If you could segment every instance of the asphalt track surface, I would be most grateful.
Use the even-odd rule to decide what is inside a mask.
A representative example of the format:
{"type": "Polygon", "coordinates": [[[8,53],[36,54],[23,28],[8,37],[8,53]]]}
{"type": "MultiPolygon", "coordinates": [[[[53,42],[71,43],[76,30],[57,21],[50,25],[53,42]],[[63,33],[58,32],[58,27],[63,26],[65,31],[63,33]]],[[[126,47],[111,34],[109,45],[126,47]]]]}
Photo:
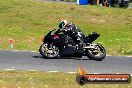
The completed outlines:
{"type": "Polygon", "coordinates": [[[81,66],[87,71],[85,72],[92,73],[125,73],[132,74],[132,57],[118,56],[107,56],[104,60],[100,61],[89,60],[87,57],[79,58],[63,58],[59,57],[55,59],[49,59],[43,58],[40,54],[36,52],[22,51],[0,51],[0,70],[27,70],[34,71],[32,70],[43,71],[51,71],[68,72],[77,72],[79,66],[81,66]]]}

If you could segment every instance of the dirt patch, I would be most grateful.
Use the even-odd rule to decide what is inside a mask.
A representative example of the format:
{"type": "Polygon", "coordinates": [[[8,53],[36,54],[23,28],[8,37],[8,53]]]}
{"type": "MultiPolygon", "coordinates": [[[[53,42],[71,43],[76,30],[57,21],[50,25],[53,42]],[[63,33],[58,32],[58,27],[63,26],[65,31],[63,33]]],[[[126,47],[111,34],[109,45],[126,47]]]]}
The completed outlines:
{"type": "Polygon", "coordinates": [[[90,21],[97,23],[105,23],[106,21],[107,20],[99,19],[91,19],[90,21]]]}

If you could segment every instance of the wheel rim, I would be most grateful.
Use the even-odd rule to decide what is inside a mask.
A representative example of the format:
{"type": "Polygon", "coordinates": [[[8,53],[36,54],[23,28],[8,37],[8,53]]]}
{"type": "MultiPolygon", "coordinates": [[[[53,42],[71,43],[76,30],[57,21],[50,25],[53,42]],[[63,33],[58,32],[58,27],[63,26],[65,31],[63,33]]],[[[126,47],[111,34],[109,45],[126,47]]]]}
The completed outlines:
{"type": "Polygon", "coordinates": [[[42,49],[43,54],[47,57],[55,57],[59,54],[59,50],[58,47],[54,46],[56,45],[48,44],[43,44],[42,49]]]}
{"type": "Polygon", "coordinates": [[[103,47],[99,45],[96,45],[96,49],[90,50],[89,51],[90,53],[96,56],[102,56],[104,53],[105,52],[103,47]]]}

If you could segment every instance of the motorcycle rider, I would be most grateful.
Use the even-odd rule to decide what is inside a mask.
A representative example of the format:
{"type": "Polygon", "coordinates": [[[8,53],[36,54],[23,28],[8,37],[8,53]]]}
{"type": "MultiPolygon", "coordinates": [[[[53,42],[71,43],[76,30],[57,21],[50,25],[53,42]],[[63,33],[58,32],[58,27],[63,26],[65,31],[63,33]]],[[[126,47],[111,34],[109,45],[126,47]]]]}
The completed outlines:
{"type": "Polygon", "coordinates": [[[84,37],[86,36],[81,32],[81,30],[74,24],[73,23],[70,23],[67,20],[62,20],[59,22],[59,31],[62,31],[64,34],[68,34],[69,37],[71,37],[74,40],[75,40],[74,42],[79,44],[79,49],[80,47],[83,47],[83,44],[84,44],[84,37]],[[77,41],[77,42],[76,42],[77,41]]]}

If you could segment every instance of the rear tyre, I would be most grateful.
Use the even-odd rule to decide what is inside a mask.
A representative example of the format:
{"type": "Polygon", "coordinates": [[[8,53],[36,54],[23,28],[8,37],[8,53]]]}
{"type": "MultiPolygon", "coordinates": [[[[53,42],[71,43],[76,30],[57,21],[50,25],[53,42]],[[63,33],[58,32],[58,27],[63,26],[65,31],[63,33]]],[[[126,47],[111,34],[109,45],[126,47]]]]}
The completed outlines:
{"type": "Polygon", "coordinates": [[[86,51],[86,54],[89,59],[93,60],[102,61],[102,59],[104,59],[106,55],[106,51],[104,47],[100,44],[97,44],[96,47],[97,49],[95,50],[99,52],[93,52],[95,51],[91,49],[86,51]]]}
{"type": "Polygon", "coordinates": [[[50,44],[45,43],[41,45],[39,51],[41,55],[45,58],[56,58],[59,54],[59,48],[57,46],[50,44]]]}

